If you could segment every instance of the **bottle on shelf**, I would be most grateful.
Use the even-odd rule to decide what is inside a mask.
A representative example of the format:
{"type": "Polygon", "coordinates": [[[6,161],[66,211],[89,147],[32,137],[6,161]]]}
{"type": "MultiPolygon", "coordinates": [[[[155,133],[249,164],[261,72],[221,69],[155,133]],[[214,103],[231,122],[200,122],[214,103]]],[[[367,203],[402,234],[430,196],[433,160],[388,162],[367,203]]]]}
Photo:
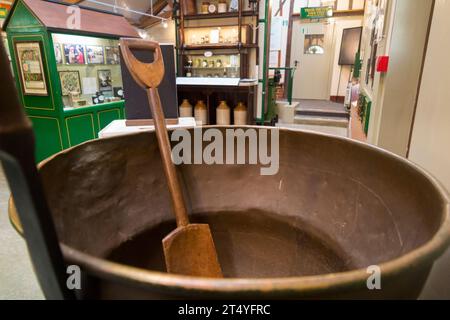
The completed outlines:
{"type": "Polygon", "coordinates": [[[239,1],[237,0],[232,0],[230,1],[229,12],[235,12],[239,10],[239,1]]]}
{"type": "Polygon", "coordinates": [[[217,109],[216,110],[216,121],[217,125],[229,125],[231,124],[230,115],[230,109],[227,104],[226,101],[221,101],[217,109]]]}
{"type": "Polygon", "coordinates": [[[247,109],[243,102],[239,102],[235,109],[234,110],[234,124],[238,126],[243,125],[247,125],[247,109]]]}
{"type": "Polygon", "coordinates": [[[182,103],[179,107],[179,111],[180,117],[192,117],[193,112],[193,108],[188,99],[184,99],[182,103]]]}
{"type": "Polygon", "coordinates": [[[226,0],[219,0],[218,7],[218,13],[226,13],[227,11],[227,4],[226,0]]]}
{"type": "Polygon", "coordinates": [[[189,60],[187,65],[186,68],[186,77],[192,77],[192,71],[193,65],[193,61],[189,60]]]}
{"type": "Polygon", "coordinates": [[[208,123],[208,114],[207,107],[204,102],[203,100],[199,100],[196,105],[194,110],[194,114],[196,122],[196,124],[200,126],[203,125],[207,125],[208,123]]]}
{"type": "Polygon", "coordinates": [[[206,2],[202,2],[201,9],[201,14],[208,14],[209,12],[209,7],[210,3],[205,1],[206,2]]]}

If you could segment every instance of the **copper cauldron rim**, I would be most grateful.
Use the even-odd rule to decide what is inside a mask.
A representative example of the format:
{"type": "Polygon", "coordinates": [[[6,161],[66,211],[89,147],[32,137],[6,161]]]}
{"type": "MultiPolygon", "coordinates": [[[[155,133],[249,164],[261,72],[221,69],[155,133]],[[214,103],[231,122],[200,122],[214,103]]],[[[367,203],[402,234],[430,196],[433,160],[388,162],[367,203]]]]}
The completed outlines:
{"type": "MultiPolygon", "coordinates": [[[[289,291],[314,292],[322,292],[331,288],[348,287],[349,285],[366,282],[368,274],[366,269],[361,269],[338,273],[301,277],[256,279],[246,278],[211,279],[176,275],[142,269],[113,262],[83,253],[62,243],[61,248],[66,259],[71,263],[77,264],[100,277],[128,283],[133,283],[145,287],[161,288],[175,292],[184,291],[198,291],[215,293],[252,292],[270,292],[274,294],[289,291]]],[[[399,161],[421,174],[430,181],[445,203],[443,220],[439,229],[433,238],[422,246],[402,256],[379,265],[384,277],[388,277],[408,268],[414,264],[430,263],[442,255],[450,244],[450,197],[447,191],[435,177],[418,165],[395,154],[381,148],[348,138],[310,131],[287,128],[279,128],[259,126],[206,126],[202,128],[223,128],[227,129],[246,128],[278,130],[287,132],[302,133],[326,137],[356,145],[362,148],[376,151],[395,161],[399,161]]],[[[41,168],[54,159],[68,153],[73,149],[79,148],[87,144],[99,143],[103,140],[112,140],[124,136],[118,136],[97,140],[89,141],[77,146],[65,150],[41,162],[38,167],[41,168]]],[[[22,231],[20,226],[15,219],[10,219],[17,231],[22,231]]],[[[129,134],[130,136],[150,133],[155,131],[153,130],[129,134]]],[[[15,207],[10,203],[10,218],[14,215],[15,207]]]]}

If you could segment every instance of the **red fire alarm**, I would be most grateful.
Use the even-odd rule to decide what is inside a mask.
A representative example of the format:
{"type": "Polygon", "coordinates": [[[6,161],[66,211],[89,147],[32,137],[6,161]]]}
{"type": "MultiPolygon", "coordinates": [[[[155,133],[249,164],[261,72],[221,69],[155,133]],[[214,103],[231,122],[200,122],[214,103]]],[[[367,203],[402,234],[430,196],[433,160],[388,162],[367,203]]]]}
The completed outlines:
{"type": "Polygon", "coordinates": [[[378,57],[378,58],[376,71],[380,73],[384,73],[388,72],[389,62],[389,56],[382,56],[378,57]]]}

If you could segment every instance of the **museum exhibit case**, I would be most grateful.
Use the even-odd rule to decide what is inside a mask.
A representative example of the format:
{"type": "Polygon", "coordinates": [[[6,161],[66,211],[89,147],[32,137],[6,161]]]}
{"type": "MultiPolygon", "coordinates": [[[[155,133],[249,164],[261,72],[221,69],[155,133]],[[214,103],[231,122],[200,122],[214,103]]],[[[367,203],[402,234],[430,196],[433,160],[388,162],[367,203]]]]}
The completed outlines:
{"type": "Polygon", "coordinates": [[[139,37],[136,31],[122,16],[83,8],[79,8],[80,28],[76,29],[71,18],[77,12],[72,12],[67,5],[36,0],[17,0],[4,24],[6,32],[17,86],[21,101],[32,124],[35,132],[37,145],[37,161],[41,161],[65,149],[98,137],[98,132],[108,125],[113,120],[126,118],[118,41],[120,37],[139,37]]]}

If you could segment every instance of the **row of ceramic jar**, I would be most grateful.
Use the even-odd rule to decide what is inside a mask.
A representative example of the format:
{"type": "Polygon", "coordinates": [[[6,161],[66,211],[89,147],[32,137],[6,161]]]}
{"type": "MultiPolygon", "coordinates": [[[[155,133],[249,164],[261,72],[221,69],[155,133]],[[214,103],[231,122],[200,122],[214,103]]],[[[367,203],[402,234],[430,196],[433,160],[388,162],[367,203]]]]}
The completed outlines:
{"type": "MultiPolygon", "coordinates": [[[[179,107],[180,117],[190,117],[194,116],[196,121],[197,125],[208,125],[208,110],[206,104],[201,100],[198,101],[194,108],[191,104],[188,99],[184,99],[182,104],[179,107]]],[[[221,101],[219,105],[216,110],[216,125],[231,125],[231,110],[226,101],[221,101]]],[[[234,125],[247,125],[247,109],[243,102],[239,102],[233,111],[234,115],[234,125]]]]}

